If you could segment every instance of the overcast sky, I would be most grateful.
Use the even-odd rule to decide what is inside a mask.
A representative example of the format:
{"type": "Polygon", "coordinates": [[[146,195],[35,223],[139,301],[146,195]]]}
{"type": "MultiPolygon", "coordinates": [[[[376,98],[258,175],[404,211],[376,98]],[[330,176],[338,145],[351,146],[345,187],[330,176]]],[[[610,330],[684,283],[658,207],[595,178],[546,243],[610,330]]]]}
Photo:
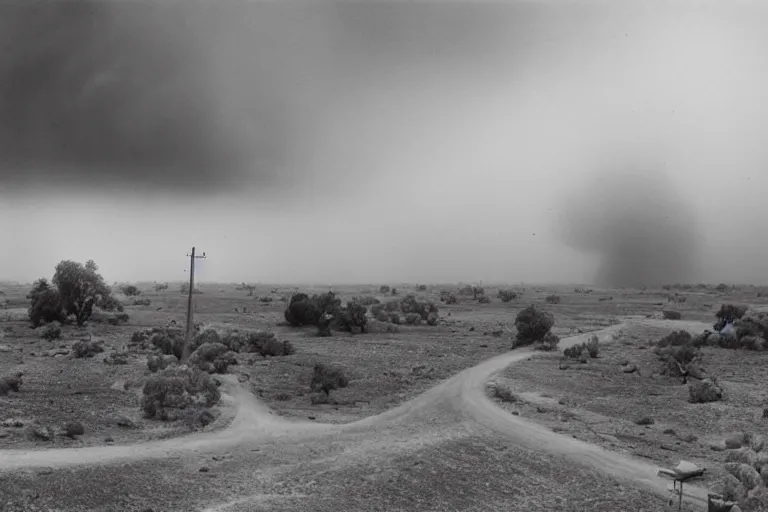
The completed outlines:
{"type": "Polygon", "coordinates": [[[209,254],[198,273],[202,281],[303,283],[454,282],[461,281],[598,282],[643,266],[645,279],[768,283],[766,202],[768,151],[768,8],[757,3],[629,2],[433,2],[182,2],[29,2],[0,5],[0,102],[0,233],[5,244],[0,254],[0,278],[28,281],[50,275],[60,259],[95,260],[107,280],[184,280],[190,246],[209,254]]]}

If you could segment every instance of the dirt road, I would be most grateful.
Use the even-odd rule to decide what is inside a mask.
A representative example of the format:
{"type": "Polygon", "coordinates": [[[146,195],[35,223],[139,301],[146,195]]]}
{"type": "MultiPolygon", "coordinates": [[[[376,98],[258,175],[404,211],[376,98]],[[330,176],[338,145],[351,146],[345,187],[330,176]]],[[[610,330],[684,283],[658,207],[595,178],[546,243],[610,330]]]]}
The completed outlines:
{"type": "MultiPolygon", "coordinates": [[[[561,455],[579,464],[591,466],[628,483],[640,486],[666,496],[669,482],[657,476],[658,467],[643,461],[627,457],[547,430],[534,423],[509,414],[495,405],[485,392],[486,383],[496,373],[513,364],[523,363],[535,353],[530,349],[519,349],[490,359],[476,366],[463,371],[412,400],[382,414],[344,425],[319,424],[307,421],[294,421],[277,416],[230,377],[225,381],[226,397],[235,403],[234,417],[230,426],[224,430],[132,445],[87,447],[83,448],[28,450],[0,450],[0,471],[40,467],[55,468],[161,458],[174,454],[193,452],[214,452],[266,441],[270,439],[288,439],[292,442],[312,443],[328,436],[344,436],[365,445],[366,450],[375,444],[379,450],[386,450],[389,437],[382,433],[402,426],[414,442],[423,432],[440,426],[438,409],[450,408],[463,418],[463,427],[469,430],[493,429],[517,444],[533,450],[561,455]]],[[[636,324],[700,332],[710,326],[699,322],[629,319],[624,323],[594,332],[566,338],[561,341],[561,348],[585,341],[589,336],[597,335],[602,343],[610,343],[627,325],[636,324]]],[[[706,503],[706,490],[686,485],[687,500],[703,507],[706,503]]]]}

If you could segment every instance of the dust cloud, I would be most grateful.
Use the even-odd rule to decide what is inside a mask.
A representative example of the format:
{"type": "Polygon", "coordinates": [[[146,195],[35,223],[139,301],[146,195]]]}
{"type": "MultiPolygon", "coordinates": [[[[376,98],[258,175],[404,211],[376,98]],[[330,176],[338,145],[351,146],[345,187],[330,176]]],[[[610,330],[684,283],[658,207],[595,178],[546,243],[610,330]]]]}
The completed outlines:
{"type": "Polygon", "coordinates": [[[184,280],[185,255],[193,244],[208,253],[203,280],[291,283],[430,282],[593,282],[614,286],[689,281],[757,282],[768,273],[763,207],[767,187],[768,76],[765,71],[767,9],[754,3],[702,4],[663,2],[329,2],[12,0],[0,5],[0,238],[12,241],[14,251],[0,251],[0,278],[29,280],[48,274],[59,259],[96,260],[108,280],[184,280]]]}

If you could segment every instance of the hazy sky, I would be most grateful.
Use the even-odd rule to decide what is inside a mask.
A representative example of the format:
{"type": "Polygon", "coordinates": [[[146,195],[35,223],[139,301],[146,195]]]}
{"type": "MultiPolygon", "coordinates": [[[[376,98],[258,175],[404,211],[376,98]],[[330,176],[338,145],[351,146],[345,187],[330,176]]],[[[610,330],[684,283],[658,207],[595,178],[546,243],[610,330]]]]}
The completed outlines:
{"type": "Polygon", "coordinates": [[[0,233],[5,244],[0,254],[0,278],[28,281],[51,274],[59,259],[96,260],[106,280],[184,280],[190,246],[209,254],[199,271],[200,280],[312,283],[501,281],[586,282],[644,266],[643,277],[681,281],[768,282],[766,203],[768,151],[768,8],[756,3],[640,2],[309,2],[44,2],[31,0],[0,5],[0,233]]]}

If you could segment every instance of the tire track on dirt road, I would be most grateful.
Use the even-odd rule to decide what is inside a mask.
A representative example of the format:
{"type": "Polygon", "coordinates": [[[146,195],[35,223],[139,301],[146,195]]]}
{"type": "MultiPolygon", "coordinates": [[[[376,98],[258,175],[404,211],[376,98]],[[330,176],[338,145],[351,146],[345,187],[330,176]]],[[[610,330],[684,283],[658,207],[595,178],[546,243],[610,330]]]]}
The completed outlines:
{"type": "MultiPolygon", "coordinates": [[[[518,349],[492,358],[459,373],[409,401],[379,415],[340,425],[291,420],[278,416],[230,377],[226,379],[227,392],[237,406],[232,424],[223,430],[131,445],[32,450],[0,450],[0,471],[40,467],[55,468],[158,458],[194,452],[213,452],[271,440],[287,439],[293,442],[310,442],[315,438],[342,436],[361,439],[360,450],[364,451],[381,443],[391,442],[390,436],[380,434],[401,427],[407,428],[410,435],[418,437],[424,429],[423,423],[437,407],[448,407],[462,416],[466,430],[477,432],[483,427],[493,429],[525,448],[563,456],[577,464],[590,466],[630,484],[637,485],[666,496],[669,481],[657,476],[658,467],[548,430],[537,424],[507,413],[493,402],[484,391],[490,377],[511,365],[520,363],[536,354],[532,349],[518,349]]],[[[631,319],[626,322],[600,330],[562,339],[560,349],[582,342],[595,334],[604,344],[615,340],[623,329],[632,325],[680,329],[699,333],[710,326],[701,322],[631,319]]],[[[688,484],[685,499],[697,505],[706,505],[706,490],[688,484]]]]}

